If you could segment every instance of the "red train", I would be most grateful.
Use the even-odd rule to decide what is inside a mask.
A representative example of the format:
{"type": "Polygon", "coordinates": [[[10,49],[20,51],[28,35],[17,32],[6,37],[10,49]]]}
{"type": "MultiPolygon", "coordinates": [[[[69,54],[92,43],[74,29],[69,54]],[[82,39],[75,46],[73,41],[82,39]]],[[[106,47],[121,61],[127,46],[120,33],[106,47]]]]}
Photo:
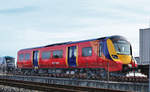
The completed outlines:
{"type": "Polygon", "coordinates": [[[89,72],[89,71],[95,74],[97,74],[96,70],[97,71],[102,71],[100,70],[118,73],[119,72],[127,72],[138,66],[134,60],[133,61],[132,54],[132,50],[131,45],[124,37],[120,36],[109,36],[111,37],[106,37],[88,40],[72,42],[58,43],[45,46],[32,48],[24,49],[20,50],[18,53],[17,63],[17,67],[23,71],[30,73],[31,71],[35,71],[47,73],[57,73],[65,73],[69,71],[74,71],[74,73],[76,73],[89,72]]]}

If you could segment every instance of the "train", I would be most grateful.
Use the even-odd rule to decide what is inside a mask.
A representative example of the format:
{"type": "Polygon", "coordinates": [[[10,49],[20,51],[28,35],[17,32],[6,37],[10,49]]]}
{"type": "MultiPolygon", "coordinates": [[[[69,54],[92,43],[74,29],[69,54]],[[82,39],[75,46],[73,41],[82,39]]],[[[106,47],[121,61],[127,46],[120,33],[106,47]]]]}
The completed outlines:
{"type": "Polygon", "coordinates": [[[4,73],[8,72],[6,73],[11,72],[15,71],[16,67],[15,60],[15,58],[10,56],[3,56],[5,57],[0,57],[0,72],[2,73],[6,72],[4,73]]]}
{"type": "Polygon", "coordinates": [[[28,74],[36,73],[41,74],[73,74],[78,75],[83,73],[89,75],[88,77],[96,76],[100,76],[103,77],[107,76],[107,72],[109,72],[111,76],[120,76],[125,74],[129,72],[129,71],[133,71],[133,69],[137,68],[137,64],[135,60],[133,58],[132,51],[132,47],[130,43],[125,37],[117,35],[113,35],[115,36],[110,36],[93,39],[88,40],[76,41],[72,41],[60,43],[57,43],[44,46],[29,48],[19,50],[17,54],[17,68],[21,70],[21,72],[28,74]]]}

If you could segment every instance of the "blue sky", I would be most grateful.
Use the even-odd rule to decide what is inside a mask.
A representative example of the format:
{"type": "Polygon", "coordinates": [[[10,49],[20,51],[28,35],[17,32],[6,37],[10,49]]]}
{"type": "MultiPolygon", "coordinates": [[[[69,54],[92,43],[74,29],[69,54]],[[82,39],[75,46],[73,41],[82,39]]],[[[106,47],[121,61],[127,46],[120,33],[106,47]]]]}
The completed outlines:
{"type": "Polygon", "coordinates": [[[148,28],[150,23],[150,0],[124,0],[126,1],[120,0],[5,0],[1,0],[0,7],[0,38],[1,45],[0,52],[0,56],[4,56],[7,55],[17,57],[17,51],[21,49],[26,48],[41,46],[53,43],[71,41],[81,40],[101,37],[115,35],[121,35],[126,37],[131,43],[133,47],[133,54],[138,57],[139,51],[139,29],[144,28],[148,28]]]}

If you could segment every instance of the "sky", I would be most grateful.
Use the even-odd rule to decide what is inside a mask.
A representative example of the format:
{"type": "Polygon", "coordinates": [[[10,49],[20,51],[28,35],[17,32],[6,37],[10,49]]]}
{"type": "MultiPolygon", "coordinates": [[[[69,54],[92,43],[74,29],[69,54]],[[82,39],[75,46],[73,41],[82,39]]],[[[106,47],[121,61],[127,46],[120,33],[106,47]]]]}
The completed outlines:
{"type": "Polygon", "coordinates": [[[21,49],[46,45],[54,43],[70,41],[75,41],[88,39],[104,37],[104,36],[119,35],[123,36],[129,40],[133,48],[133,56],[139,56],[139,29],[142,29],[150,27],[150,0],[0,0],[0,45],[0,56],[12,56],[16,58],[17,52],[21,49]]]}

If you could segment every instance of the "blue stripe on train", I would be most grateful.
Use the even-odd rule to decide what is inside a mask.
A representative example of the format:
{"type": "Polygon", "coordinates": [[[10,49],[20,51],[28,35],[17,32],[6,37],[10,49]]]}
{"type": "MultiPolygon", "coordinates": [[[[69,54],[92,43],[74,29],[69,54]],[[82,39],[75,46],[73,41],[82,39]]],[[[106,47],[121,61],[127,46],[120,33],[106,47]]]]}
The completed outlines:
{"type": "Polygon", "coordinates": [[[106,58],[112,60],[111,56],[110,55],[108,49],[108,45],[107,47],[108,43],[107,45],[107,39],[108,39],[110,38],[106,38],[105,40],[104,38],[103,47],[103,52],[106,58]]]}

